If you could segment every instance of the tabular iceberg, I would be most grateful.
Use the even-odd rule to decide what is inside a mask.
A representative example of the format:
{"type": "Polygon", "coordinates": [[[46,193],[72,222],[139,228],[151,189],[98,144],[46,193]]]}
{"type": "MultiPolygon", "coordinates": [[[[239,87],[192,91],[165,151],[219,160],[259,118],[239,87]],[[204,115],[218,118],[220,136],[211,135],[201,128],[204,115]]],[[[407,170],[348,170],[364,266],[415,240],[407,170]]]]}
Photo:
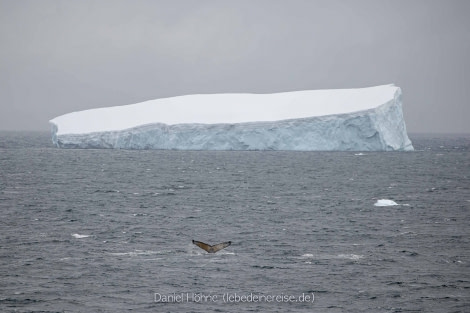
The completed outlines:
{"type": "Polygon", "coordinates": [[[331,151],[374,151],[413,150],[412,144],[408,137],[402,111],[401,90],[392,84],[374,87],[354,89],[318,90],[288,92],[269,94],[218,94],[190,95],[159,99],[128,105],[87,110],[66,114],[50,120],[52,127],[52,141],[57,147],[66,148],[166,149],[191,150],[293,150],[312,151],[316,150],[331,151]]]}

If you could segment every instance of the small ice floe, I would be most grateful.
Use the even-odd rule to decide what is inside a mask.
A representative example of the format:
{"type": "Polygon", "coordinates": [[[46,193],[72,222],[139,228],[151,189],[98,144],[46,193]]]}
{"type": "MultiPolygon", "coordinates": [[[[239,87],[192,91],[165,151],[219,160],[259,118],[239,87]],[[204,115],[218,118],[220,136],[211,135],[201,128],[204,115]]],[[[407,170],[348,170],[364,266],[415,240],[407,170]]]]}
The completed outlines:
{"type": "Polygon", "coordinates": [[[360,152],[361,153],[356,153],[353,155],[357,156],[361,156],[366,155],[364,153],[360,152]]]}
{"type": "Polygon", "coordinates": [[[379,199],[381,200],[377,200],[377,202],[373,205],[376,206],[395,206],[400,205],[395,202],[395,201],[387,199],[379,199]]]}
{"type": "Polygon", "coordinates": [[[72,234],[73,237],[79,239],[90,237],[90,235],[85,235],[74,233],[76,234],[72,234]]]}

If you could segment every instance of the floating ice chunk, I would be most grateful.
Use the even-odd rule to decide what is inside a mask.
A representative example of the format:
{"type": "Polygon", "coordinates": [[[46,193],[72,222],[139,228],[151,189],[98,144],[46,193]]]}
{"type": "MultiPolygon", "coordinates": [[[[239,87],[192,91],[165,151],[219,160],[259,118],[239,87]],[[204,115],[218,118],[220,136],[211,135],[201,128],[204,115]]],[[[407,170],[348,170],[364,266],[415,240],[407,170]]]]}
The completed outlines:
{"type": "Polygon", "coordinates": [[[393,206],[400,205],[395,202],[395,201],[387,199],[379,199],[381,200],[377,200],[377,202],[373,205],[376,206],[393,206]]]}
{"type": "Polygon", "coordinates": [[[90,235],[85,235],[74,233],[76,234],[72,234],[73,237],[79,239],[90,237],[90,235]]]}

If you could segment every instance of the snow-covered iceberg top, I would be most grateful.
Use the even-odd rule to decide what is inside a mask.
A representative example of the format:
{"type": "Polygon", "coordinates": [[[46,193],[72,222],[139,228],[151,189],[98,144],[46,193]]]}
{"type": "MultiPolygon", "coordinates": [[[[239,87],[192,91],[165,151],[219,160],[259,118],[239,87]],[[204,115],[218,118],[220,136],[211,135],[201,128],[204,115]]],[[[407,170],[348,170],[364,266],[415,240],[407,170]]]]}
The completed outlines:
{"type": "Polygon", "coordinates": [[[410,150],[411,144],[407,136],[401,109],[401,89],[391,84],[368,88],[296,91],[270,94],[197,94],[152,100],[135,104],[87,110],[65,114],[51,120],[54,144],[60,147],[79,148],[173,149],[258,150],[270,149],[281,150],[410,150]],[[405,142],[388,144],[383,138],[389,137],[396,141],[397,136],[394,132],[398,134],[399,140],[405,142]],[[365,139],[374,141],[373,145],[355,144],[355,141],[365,139]],[[367,117],[358,121],[354,119],[360,116],[367,117]],[[389,106],[393,107],[392,111],[387,110],[389,106]],[[347,144],[342,146],[341,141],[347,144]]]}
{"type": "Polygon", "coordinates": [[[168,125],[197,123],[204,124],[238,123],[281,120],[349,113],[371,109],[383,104],[392,99],[399,88],[392,85],[383,85],[375,87],[356,89],[311,90],[266,94],[199,94],[157,99],[129,105],[93,109],[70,113],[54,118],[50,122],[58,126],[57,135],[66,134],[79,134],[121,130],[154,123],[163,123],[168,125]]]}

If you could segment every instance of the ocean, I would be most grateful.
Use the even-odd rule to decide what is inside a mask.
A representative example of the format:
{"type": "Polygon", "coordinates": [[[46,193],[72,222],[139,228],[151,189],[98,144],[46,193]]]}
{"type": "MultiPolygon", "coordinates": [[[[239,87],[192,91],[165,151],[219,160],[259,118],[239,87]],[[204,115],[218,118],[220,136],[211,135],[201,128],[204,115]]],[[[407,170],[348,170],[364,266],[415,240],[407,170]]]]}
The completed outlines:
{"type": "Polygon", "coordinates": [[[470,135],[410,135],[416,152],[191,151],[64,150],[53,147],[48,133],[1,132],[0,137],[0,312],[470,312],[470,135]],[[192,244],[192,239],[212,244],[231,240],[231,246],[214,254],[209,254],[192,244]],[[398,206],[374,206],[381,199],[393,200],[398,206]]]}

